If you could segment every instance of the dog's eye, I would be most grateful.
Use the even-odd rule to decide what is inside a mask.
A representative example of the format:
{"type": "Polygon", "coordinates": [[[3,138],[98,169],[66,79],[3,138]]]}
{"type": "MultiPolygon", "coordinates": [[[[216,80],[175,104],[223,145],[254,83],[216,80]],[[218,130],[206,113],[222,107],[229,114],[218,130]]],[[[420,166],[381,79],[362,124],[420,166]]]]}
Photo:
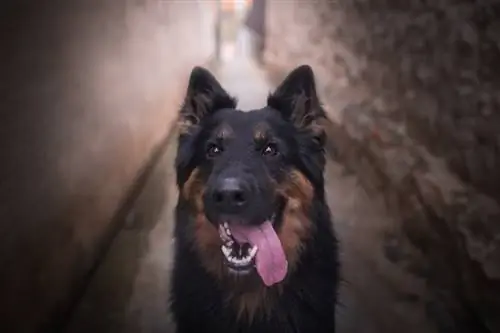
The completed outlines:
{"type": "Polygon", "coordinates": [[[222,151],[221,147],[218,146],[214,144],[212,144],[208,146],[206,152],[207,157],[212,158],[220,154],[222,151]]]}
{"type": "Polygon", "coordinates": [[[274,156],[278,154],[278,152],[277,145],[273,143],[270,143],[266,145],[262,151],[262,155],[267,156],[274,156]]]}

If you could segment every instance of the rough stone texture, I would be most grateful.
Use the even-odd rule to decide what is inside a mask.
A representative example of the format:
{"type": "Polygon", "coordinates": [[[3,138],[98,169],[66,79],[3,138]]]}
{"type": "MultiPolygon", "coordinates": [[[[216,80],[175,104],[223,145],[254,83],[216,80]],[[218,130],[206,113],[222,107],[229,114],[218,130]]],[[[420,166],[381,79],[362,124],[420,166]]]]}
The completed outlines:
{"type": "Polygon", "coordinates": [[[429,290],[417,296],[425,300],[427,313],[439,332],[500,332],[500,271],[500,150],[499,73],[497,63],[500,59],[500,4],[496,1],[442,0],[438,1],[316,0],[318,1],[291,1],[268,1],[267,35],[265,57],[269,69],[279,73],[301,63],[310,63],[317,73],[319,86],[331,120],[330,135],[338,157],[350,170],[356,172],[364,187],[374,193],[382,192],[388,207],[395,213],[397,224],[386,228],[385,241],[380,243],[386,258],[424,282],[429,290]]]}
{"type": "Polygon", "coordinates": [[[2,3],[0,38],[2,42],[1,63],[0,161],[0,332],[55,332],[58,324],[64,321],[67,307],[95,261],[104,242],[115,228],[112,218],[137,174],[154,148],[165,136],[175,115],[191,66],[206,61],[211,51],[212,16],[202,16],[201,8],[207,3],[191,1],[83,1],[14,1],[2,3]]]}

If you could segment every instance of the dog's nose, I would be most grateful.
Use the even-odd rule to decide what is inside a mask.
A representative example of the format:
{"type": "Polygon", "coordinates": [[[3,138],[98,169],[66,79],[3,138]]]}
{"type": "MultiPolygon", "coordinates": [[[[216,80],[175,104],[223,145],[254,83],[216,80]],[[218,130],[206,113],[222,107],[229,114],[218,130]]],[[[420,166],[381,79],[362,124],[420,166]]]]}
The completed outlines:
{"type": "Polygon", "coordinates": [[[237,178],[232,177],[230,178],[224,178],[219,181],[214,189],[212,194],[212,198],[217,207],[221,212],[226,213],[237,213],[246,206],[248,198],[248,191],[244,185],[242,181],[237,178]]]}

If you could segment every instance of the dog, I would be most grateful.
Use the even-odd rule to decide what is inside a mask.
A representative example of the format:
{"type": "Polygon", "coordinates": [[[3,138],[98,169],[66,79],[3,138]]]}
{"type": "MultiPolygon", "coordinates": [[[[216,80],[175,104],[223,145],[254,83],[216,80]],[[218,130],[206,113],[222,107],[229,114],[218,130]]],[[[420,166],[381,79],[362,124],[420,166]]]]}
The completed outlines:
{"type": "Polygon", "coordinates": [[[274,92],[270,93],[265,107],[247,112],[237,110],[237,100],[228,94],[211,72],[201,67],[195,67],[191,73],[185,98],[179,114],[179,132],[177,153],[175,164],[179,196],[175,212],[175,252],[171,279],[170,308],[178,333],[334,333],[339,264],[337,240],[333,229],[330,211],[325,200],[324,177],[325,157],[324,146],[326,138],[324,128],[325,113],[317,96],[314,74],[310,66],[302,65],[290,72],[274,92]]]}

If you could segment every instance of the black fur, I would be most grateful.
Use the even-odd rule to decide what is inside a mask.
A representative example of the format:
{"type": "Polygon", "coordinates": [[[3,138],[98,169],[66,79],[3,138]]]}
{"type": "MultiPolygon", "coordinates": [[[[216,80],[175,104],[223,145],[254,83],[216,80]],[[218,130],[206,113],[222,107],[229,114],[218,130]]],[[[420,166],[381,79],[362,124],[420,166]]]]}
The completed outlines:
{"type": "MultiPolygon", "coordinates": [[[[261,186],[260,193],[265,193],[266,181],[261,174],[266,173],[279,182],[284,171],[292,167],[304,174],[314,188],[314,198],[308,214],[314,227],[311,235],[304,243],[304,249],[295,268],[281,284],[282,291],[271,306],[269,315],[258,312],[252,317],[238,316],[237,307],[228,300],[229,288],[233,288],[235,283],[227,283],[206,270],[193,243],[194,207],[181,194],[175,213],[175,255],[172,279],[170,302],[178,333],[276,333],[335,333],[335,310],[337,295],[338,267],[337,242],[333,231],[330,212],[325,200],[323,175],[325,160],[323,149],[324,135],[310,129],[312,124],[325,115],[316,95],[313,72],[309,66],[301,66],[292,72],[268,99],[268,105],[262,109],[243,114],[236,110],[236,100],[229,96],[213,76],[205,69],[195,68],[192,73],[186,98],[181,113],[181,120],[188,123],[188,129],[180,135],[176,166],[178,187],[182,188],[195,168],[201,168],[206,185],[210,187],[215,176],[232,168],[243,174],[241,167],[232,165],[236,159],[245,159],[245,175],[249,172],[253,182],[261,186]],[[242,149],[247,126],[264,121],[279,140],[279,147],[283,153],[279,158],[266,159],[242,149]],[[236,127],[241,146],[227,151],[227,156],[219,162],[209,160],[205,154],[213,130],[222,122],[227,122],[236,127]]],[[[268,211],[279,203],[266,201],[254,202],[261,208],[256,211],[268,211]]],[[[205,201],[211,223],[218,216],[209,201],[205,201]]],[[[259,219],[257,215],[245,212],[248,221],[259,219]]],[[[269,292],[278,294],[274,285],[269,292]]]]}

